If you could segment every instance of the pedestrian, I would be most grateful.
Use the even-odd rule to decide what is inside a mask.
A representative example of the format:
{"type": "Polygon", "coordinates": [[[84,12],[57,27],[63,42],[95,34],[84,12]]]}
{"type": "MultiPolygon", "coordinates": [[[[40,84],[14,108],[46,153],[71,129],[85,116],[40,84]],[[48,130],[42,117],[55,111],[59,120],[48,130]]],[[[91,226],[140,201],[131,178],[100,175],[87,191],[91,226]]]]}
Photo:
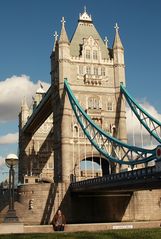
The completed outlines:
{"type": "Polygon", "coordinates": [[[65,217],[59,208],[58,210],[54,217],[52,221],[53,227],[55,231],[64,231],[64,229],[66,222],[65,217]]]}

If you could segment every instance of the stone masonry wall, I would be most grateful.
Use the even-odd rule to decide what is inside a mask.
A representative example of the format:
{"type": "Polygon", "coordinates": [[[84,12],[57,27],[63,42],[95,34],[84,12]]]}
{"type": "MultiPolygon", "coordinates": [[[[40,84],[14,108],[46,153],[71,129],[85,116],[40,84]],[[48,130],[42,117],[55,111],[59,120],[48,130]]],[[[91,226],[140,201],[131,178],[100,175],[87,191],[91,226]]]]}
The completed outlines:
{"type": "Polygon", "coordinates": [[[150,221],[161,220],[161,190],[144,190],[142,191],[138,191],[134,192],[132,197],[127,207],[124,215],[122,219],[122,221],[150,221]]]}

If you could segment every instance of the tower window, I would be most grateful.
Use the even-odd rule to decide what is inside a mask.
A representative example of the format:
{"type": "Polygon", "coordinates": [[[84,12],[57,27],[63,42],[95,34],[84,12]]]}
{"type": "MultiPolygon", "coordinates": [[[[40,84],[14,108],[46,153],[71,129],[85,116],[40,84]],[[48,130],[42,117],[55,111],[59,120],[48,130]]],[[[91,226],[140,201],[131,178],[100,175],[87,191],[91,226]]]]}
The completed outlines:
{"type": "Polygon", "coordinates": [[[90,50],[86,50],[86,59],[90,59],[90,50]]]}
{"type": "Polygon", "coordinates": [[[113,111],[113,105],[111,101],[110,101],[108,102],[107,103],[107,110],[109,111],[113,111]]]}
{"type": "Polygon", "coordinates": [[[98,68],[96,67],[94,67],[94,75],[98,76],[98,68]]]}
{"type": "Polygon", "coordinates": [[[91,70],[90,66],[87,66],[86,69],[86,73],[87,75],[91,74],[91,70]]]}
{"type": "Polygon", "coordinates": [[[100,104],[99,99],[98,97],[90,97],[88,100],[88,108],[91,109],[99,109],[99,102],[100,104]]]}
{"type": "Polygon", "coordinates": [[[73,127],[73,136],[74,138],[78,138],[79,133],[78,130],[78,126],[75,124],[73,127]]]}
{"type": "Polygon", "coordinates": [[[106,75],[105,68],[106,67],[102,67],[101,70],[101,75],[104,76],[106,75]]]}
{"type": "Polygon", "coordinates": [[[93,60],[97,60],[98,58],[98,54],[97,50],[94,50],[93,53],[93,60]]]}

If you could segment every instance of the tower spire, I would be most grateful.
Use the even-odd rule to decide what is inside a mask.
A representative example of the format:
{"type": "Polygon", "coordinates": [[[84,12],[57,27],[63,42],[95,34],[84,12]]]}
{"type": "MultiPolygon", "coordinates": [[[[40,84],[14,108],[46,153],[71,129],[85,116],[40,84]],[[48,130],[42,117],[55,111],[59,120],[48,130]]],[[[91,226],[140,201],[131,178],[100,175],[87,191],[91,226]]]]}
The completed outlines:
{"type": "Polygon", "coordinates": [[[29,109],[25,95],[23,99],[22,98],[21,109],[24,110],[29,110],[29,109]]]}
{"type": "Polygon", "coordinates": [[[53,51],[55,51],[56,44],[58,41],[58,35],[57,31],[55,31],[53,37],[54,35],[54,44],[53,51]]]}
{"type": "Polygon", "coordinates": [[[65,29],[65,22],[66,22],[63,16],[61,22],[62,23],[62,27],[60,35],[59,43],[69,43],[68,37],[65,29]]]}
{"type": "Polygon", "coordinates": [[[28,119],[29,115],[29,107],[28,107],[26,98],[25,96],[22,100],[21,106],[21,110],[19,118],[19,123],[21,128],[24,126],[28,119]]]}
{"type": "Polygon", "coordinates": [[[116,22],[114,29],[115,27],[116,34],[115,32],[115,37],[113,47],[113,49],[118,49],[116,48],[124,49],[119,35],[119,27],[117,23],[116,22]]]}

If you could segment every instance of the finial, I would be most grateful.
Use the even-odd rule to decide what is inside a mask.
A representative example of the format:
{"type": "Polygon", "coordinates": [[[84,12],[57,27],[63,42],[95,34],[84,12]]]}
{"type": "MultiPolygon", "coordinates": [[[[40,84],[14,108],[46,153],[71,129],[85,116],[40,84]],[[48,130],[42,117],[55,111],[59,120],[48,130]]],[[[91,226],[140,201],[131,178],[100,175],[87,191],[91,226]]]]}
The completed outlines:
{"type": "Polygon", "coordinates": [[[106,35],[104,40],[106,47],[107,49],[108,47],[108,40],[106,35]]]}
{"type": "Polygon", "coordinates": [[[55,31],[53,37],[54,35],[54,44],[53,51],[55,51],[55,47],[58,40],[58,35],[57,31],[55,31]]]}
{"type": "Polygon", "coordinates": [[[91,14],[90,16],[87,12],[86,6],[84,6],[84,12],[81,14],[80,12],[79,16],[79,20],[82,21],[87,21],[85,22],[89,21],[87,22],[92,22],[92,19],[91,14]]]}
{"type": "Polygon", "coordinates": [[[64,26],[66,21],[65,20],[63,16],[61,22],[63,27],[64,26]]]}
{"type": "Polygon", "coordinates": [[[43,89],[43,86],[41,82],[40,83],[40,88],[43,89]]]}
{"type": "Polygon", "coordinates": [[[118,27],[117,21],[114,28],[116,29],[117,32],[119,29],[119,25],[118,27]]]}
{"type": "Polygon", "coordinates": [[[58,34],[56,30],[54,33],[55,43],[58,39],[58,34]]]}

